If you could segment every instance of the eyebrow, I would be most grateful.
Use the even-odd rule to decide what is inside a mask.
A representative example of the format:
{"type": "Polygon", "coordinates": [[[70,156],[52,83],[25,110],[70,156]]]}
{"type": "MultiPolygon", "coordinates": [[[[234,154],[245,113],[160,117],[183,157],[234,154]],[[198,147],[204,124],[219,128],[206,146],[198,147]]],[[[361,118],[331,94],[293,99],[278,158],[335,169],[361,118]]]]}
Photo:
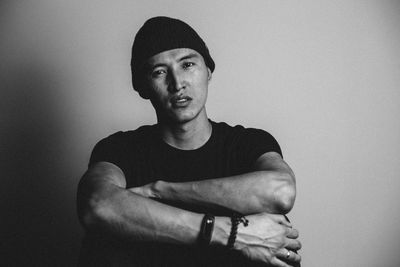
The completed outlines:
{"type": "Polygon", "coordinates": [[[184,56],[179,59],[178,62],[184,61],[184,60],[192,58],[197,58],[198,56],[199,55],[195,53],[191,53],[189,54],[184,56]]]}
{"type": "Polygon", "coordinates": [[[156,63],[158,64],[151,65],[151,64],[147,66],[149,72],[150,71],[151,71],[159,67],[163,67],[167,65],[163,63],[156,63]]]}
{"type": "MultiPolygon", "coordinates": [[[[199,56],[198,54],[194,53],[190,53],[186,55],[185,55],[177,60],[177,62],[179,62],[189,59],[194,58],[198,58],[199,56]]],[[[148,67],[150,72],[151,71],[157,68],[158,67],[163,67],[167,65],[164,63],[156,63],[158,64],[151,65],[151,63],[148,67]]]]}

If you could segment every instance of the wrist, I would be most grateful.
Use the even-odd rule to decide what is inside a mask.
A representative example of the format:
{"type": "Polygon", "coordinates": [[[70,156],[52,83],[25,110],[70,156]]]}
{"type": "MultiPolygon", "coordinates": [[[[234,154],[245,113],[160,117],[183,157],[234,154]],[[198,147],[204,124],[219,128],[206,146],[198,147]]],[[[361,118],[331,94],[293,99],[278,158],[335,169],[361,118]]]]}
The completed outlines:
{"type": "MultiPolygon", "coordinates": [[[[228,247],[229,239],[232,238],[232,232],[233,222],[235,221],[234,217],[215,217],[214,231],[211,240],[211,245],[221,246],[228,247]]],[[[235,217],[240,220],[236,222],[236,231],[234,241],[230,249],[240,250],[246,242],[246,234],[243,235],[243,232],[246,232],[245,227],[247,229],[248,221],[245,217],[235,217]]]]}
{"type": "Polygon", "coordinates": [[[229,236],[227,245],[228,249],[233,249],[235,246],[236,241],[238,233],[238,229],[241,224],[243,224],[244,227],[247,227],[249,222],[246,217],[243,216],[239,214],[235,214],[230,218],[231,220],[231,227],[230,236],[229,236]]]}
{"type": "Polygon", "coordinates": [[[199,242],[200,246],[205,247],[210,245],[211,244],[211,240],[213,233],[215,222],[215,216],[209,213],[208,213],[206,214],[205,214],[202,221],[201,226],[199,237],[199,242]]]}
{"type": "Polygon", "coordinates": [[[214,229],[213,234],[211,238],[211,245],[222,246],[226,246],[230,233],[231,225],[231,221],[229,217],[215,217],[214,229]]]}

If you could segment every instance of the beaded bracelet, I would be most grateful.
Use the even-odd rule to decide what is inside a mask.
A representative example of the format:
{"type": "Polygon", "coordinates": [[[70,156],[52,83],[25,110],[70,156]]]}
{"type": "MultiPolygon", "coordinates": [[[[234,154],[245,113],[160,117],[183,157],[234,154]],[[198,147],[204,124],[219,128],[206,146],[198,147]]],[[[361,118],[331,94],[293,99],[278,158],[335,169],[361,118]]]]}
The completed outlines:
{"type": "Polygon", "coordinates": [[[230,249],[233,249],[237,234],[237,230],[239,223],[243,223],[244,226],[247,227],[249,222],[244,216],[240,215],[234,215],[231,217],[231,221],[232,225],[230,235],[228,239],[227,247],[230,249]]]}

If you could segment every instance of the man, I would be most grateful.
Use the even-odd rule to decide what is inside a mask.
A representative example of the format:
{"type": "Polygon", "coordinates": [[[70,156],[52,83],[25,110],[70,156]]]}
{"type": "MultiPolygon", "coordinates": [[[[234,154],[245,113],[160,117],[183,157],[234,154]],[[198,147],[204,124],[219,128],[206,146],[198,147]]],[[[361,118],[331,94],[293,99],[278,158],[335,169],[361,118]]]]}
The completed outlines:
{"type": "Polygon", "coordinates": [[[288,165],[283,161],[278,143],[265,131],[238,126],[232,127],[224,123],[216,123],[208,118],[205,107],[208,87],[215,65],[204,42],[192,28],[182,21],[166,17],[156,17],[147,21],[138,32],[133,45],[131,66],[133,85],[142,97],[151,101],[157,116],[157,125],[143,126],[133,131],[119,132],[100,141],[93,150],[88,170],[81,179],[78,189],[78,215],[87,232],[83,245],[80,261],[81,266],[269,266],[297,266],[301,258],[296,252],[301,246],[297,239],[298,233],[284,215],[293,207],[295,196],[295,177],[288,165]]]}

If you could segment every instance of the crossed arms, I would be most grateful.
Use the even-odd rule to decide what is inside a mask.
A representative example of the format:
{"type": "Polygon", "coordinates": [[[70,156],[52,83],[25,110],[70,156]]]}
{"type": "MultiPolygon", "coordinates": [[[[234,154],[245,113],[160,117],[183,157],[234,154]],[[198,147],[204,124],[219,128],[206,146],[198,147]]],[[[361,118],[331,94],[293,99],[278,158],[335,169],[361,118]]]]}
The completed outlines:
{"type": "MultiPolygon", "coordinates": [[[[197,243],[201,222],[204,215],[188,211],[158,202],[152,198],[157,198],[180,203],[199,205],[207,207],[224,207],[248,215],[249,227],[239,225],[237,237],[234,248],[251,260],[265,262],[274,266],[290,266],[300,261],[300,256],[294,253],[287,254],[289,250],[298,250],[301,246],[297,239],[298,233],[285,218],[282,214],[287,213],[293,206],[295,198],[295,178],[290,168],[276,152],[270,152],[261,156],[255,163],[253,167],[253,172],[241,175],[193,182],[175,183],[160,181],[140,187],[126,189],[125,175],[117,166],[107,162],[100,162],[91,166],[81,179],[78,189],[78,212],[81,222],[87,229],[104,231],[125,239],[139,241],[152,241],[192,245],[197,243]]],[[[226,245],[230,233],[231,223],[229,217],[216,217],[211,244],[222,246],[226,245]]]]}

